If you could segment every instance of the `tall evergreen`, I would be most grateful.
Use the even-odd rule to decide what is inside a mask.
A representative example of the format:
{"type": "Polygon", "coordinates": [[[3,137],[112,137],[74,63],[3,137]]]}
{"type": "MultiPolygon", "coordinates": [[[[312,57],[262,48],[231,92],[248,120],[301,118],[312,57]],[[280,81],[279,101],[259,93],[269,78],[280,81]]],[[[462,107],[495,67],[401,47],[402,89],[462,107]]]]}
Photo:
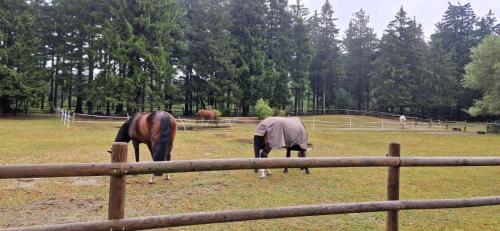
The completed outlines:
{"type": "Polygon", "coordinates": [[[46,89],[45,80],[46,74],[45,69],[45,65],[42,54],[40,34],[36,27],[37,15],[33,5],[24,1],[10,0],[0,1],[0,113],[23,111],[27,112],[32,105],[36,104],[46,89]]]}
{"type": "MultiPolygon", "coordinates": [[[[453,62],[456,64],[457,69],[456,74],[456,78],[462,81],[463,77],[465,65],[470,62],[470,49],[478,44],[483,37],[497,30],[499,24],[495,25],[496,20],[491,12],[480,20],[478,18],[474,12],[470,3],[464,4],[457,3],[456,5],[450,3],[441,20],[438,24],[434,36],[442,42],[444,50],[450,54],[453,62]]],[[[457,97],[458,101],[454,108],[455,117],[464,116],[463,110],[469,107],[473,104],[473,100],[480,97],[480,93],[476,90],[459,88],[457,97]]]]}
{"type": "Polygon", "coordinates": [[[452,61],[452,57],[444,48],[442,41],[435,36],[431,36],[430,47],[426,60],[427,60],[426,65],[423,67],[428,71],[428,75],[423,80],[421,84],[422,101],[421,103],[431,108],[431,113],[435,116],[439,112],[447,117],[451,117],[449,109],[458,103],[457,96],[461,89],[460,80],[458,77],[456,64],[452,61]]]}
{"type": "Polygon", "coordinates": [[[377,56],[374,62],[374,70],[372,74],[372,80],[373,84],[372,91],[372,96],[376,105],[379,110],[396,110],[400,113],[404,113],[404,107],[421,107],[423,98],[420,86],[427,73],[424,72],[423,67],[426,55],[426,45],[423,39],[423,33],[421,27],[416,21],[409,18],[402,7],[397,13],[394,20],[390,22],[381,39],[377,56]]]}
{"type": "Polygon", "coordinates": [[[312,87],[314,109],[325,109],[335,103],[335,93],[339,90],[338,85],[340,79],[343,75],[343,71],[341,65],[341,61],[339,43],[336,38],[338,34],[339,30],[336,28],[332,5],[326,0],[322,7],[320,16],[312,22],[318,24],[312,26],[318,28],[318,33],[316,38],[314,38],[315,52],[312,59],[310,67],[310,75],[312,87]]]}
{"type": "Polygon", "coordinates": [[[370,86],[369,75],[372,71],[372,61],[373,61],[375,52],[377,39],[373,29],[368,26],[369,21],[369,17],[362,8],[361,10],[355,13],[349,24],[349,27],[346,31],[346,36],[343,41],[343,44],[345,48],[346,56],[347,80],[349,83],[349,89],[356,102],[356,106],[358,110],[369,108],[369,102],[370,86]]]}
{"type": "MultiPolygon", "coordinates": [[[[187,11],[187,15],[190,25],[187,35],[189,54],[188,56],[190,65],[192,66],[189,74],[190,78],[185,80],[190,82],[191,90],[188,94],[196,93],[195,98],[196,104],[200,109],[210,106],[214,108],[220,108],[228,112],[235,90],[235,78],[234,80],[235,69],[232,60],[234,56],[233,43],[228,31],[231,22],[228,13],[229,1],[203,0],[191,1],[186,4],[187,11]]],[[[193,95],[189,97],[193,100],[193,95]]],[[[194,102],[191,100],[190,105],[194,102]]]]}
{"type": "Polygon", "coordinates": [[[236,52],[236,56],[233,61],[234,66],[235,64],[238,85],[241,90],[241,95],[239,95],[241,112],[245,116],[249,114],[251,105],[256,101],[255,95],[255,91],[261,91],[260,89],[256,89],[254,85],[255,79],[262,75],[267,58],[264,51],[265,47],[264,40],[265,42],[264,31],[265,25],[264,18],[266,11],[266,6],[264,0],[249,1],[245,0],[233,0],[230,7],[230,15],[233,20],[230,29],[230,34],[235,39],[234,48],[236,52]]]}
{"type": "Polygon", "coordinates": [[[300,0],[296,0],[295,4],[291,5],[292,13],[293,46],[291,60],[291,90],[293,91],[294,105],[294,110],[295,114],[302,113],[304,108],[304,97],[309,88],[309,67],[311,60],[311,55],[312,53],[310,41],[310,29],[307,23],[307,17],[309,13],[308,9],[302,4],[300,0]]]}
{"type": "MultiPolygon", "coordinates": [[[[271,106],[276,107],[285,108],[288,104],[288,100],[290,96],[289,88],[288,84],[290,80],[289,78],[293,44],[292,33],[292,16],[287,9],[288,4],[288,0],[266,0],[265,3],[267,7],[264,19],[265,21],[265,51],[268,59],[272,60],[274,67],[266,67],[269,68],[275,68],[278,73],[278,78],[271,84],[274,86],[273,91],[273,95],[269,100],[271,106]]],[[[271,62],[265,62],[264,65],[273,65],[271,62]]]]}

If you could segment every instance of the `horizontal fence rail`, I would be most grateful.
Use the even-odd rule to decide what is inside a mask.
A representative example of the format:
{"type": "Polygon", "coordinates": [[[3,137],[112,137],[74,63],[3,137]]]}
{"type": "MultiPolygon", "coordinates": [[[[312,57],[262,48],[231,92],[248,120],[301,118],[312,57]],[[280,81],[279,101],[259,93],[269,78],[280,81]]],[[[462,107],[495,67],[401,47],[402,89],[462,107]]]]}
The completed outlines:
{"type": "Polygon", "coordinates": [[[306,168],[349,167],[422,167],[445,166],[500,166],[500,157],[385,157],[317,157],[311,158],[276,158],[260,159],[248,158],[226,159],[200,160],[188,160],[161,162],[125,163],[93,164],[26,164],[0,165],[0,179],[19,178],[64,177],[87,176],[104,176],[127,175],[159,173],[170,173],[204,171],[231,170],[258,169],[267,168],[306,168]]]}
{"type": "Polygon", "coordinates": [[[80,230],[137,230],[205,224],[243,221],[269,219],[324,215],[354,213],[377,212],[383,211],[429,209],[452,208],[474,207],[496,205],[500,205],[500,197],[477,197],[479,198],[456,199],[426,200],[411,200],[391,201],[346,203],[328,204],[295,206],[272,208],[203,212],[194,213],[171,215],[131,218],[126,219],[102,221],[39,226],[5,229],[5,231],[33,231],[80,230]]]}
{"type": "Polygon", "coordinates": [[[399,167],[417,167],[500,166],[500,157],[400,157],[400,145],[396,143],[389,144],[388,157],[336,157],[314,158],[277,158],[263,159],[245,158],[235,159],[189,160],[161,162],[126,163],[128,144],[119,142],[113,144],[112,153],[112,163],[94,164],[46,164],[38,165],[30,164],[0,165],[0,179],[50,177],[99,176],[110,176],[109,204],[107,221],[100,221],[38,226],[19,228],[10,228],[6,230],[135,230],[203,224],[306,216],[387,211],[386,230],[391,231],[398,231],[398,210],[454,208],[500,205],[500,196],[453,199],[425,200],[399,200],[399,167]],[[125,218],[126,175],[139,174],[189,172],[206,171],[255,169],[272,168],[286,168],[366,167],[388,167],[387,190],[387,201],[351,203],[308,205],[286,207],[206,212],[133,218],[125,218]]]}

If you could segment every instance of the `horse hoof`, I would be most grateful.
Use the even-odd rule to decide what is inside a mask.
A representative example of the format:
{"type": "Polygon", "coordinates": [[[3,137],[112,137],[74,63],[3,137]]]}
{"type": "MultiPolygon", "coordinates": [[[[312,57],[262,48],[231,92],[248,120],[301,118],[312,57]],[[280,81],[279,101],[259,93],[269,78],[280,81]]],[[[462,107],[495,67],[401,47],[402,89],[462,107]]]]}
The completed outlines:
{"type": "Polygon", "coordinates": [[[154,184],[154,181],[149,180],[148,183],[150,184],[154,184]]]}
{"type": "Polygon", "coordinates": [[[310,174],[310,172],[308,171],[306,171],[306,174],[310,174]]]}
{"type": "Polygon", "coordinates": [[[288,169],[284,169],[283,171],[284,173],[288,173],[288,169]]]}
{"type": "Polygon", "coordinates": [[[268,168],[266,171],[266,175],[271,175],[271,172],[268,168]]]}
{"type": "Polygon", "coordinates": [[[165,178],[165,180],[171,180],[171,178],[169,174],[167,174],[165,178]]]}

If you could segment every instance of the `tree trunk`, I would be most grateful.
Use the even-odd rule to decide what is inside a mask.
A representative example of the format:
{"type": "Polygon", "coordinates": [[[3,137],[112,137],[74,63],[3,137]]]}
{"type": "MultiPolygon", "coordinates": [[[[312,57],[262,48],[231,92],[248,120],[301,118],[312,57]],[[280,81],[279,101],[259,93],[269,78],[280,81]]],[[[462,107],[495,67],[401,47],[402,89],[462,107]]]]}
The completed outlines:
{"type": "Polygon", "coordinates": [[[54,75],[54,85],[53,90],[52,103],[53,107],[57,107],[58,88],[58,70],[57,66],[59,61],[59,57],[57,55],[56,59],[54,75]]]}
{"type": "Polygon", "coordinates": [[[68,110],[71,111],[72,105],[71,103],[72,99],[72,87],[70,84],[68,87],[68,110]]]}
{"type": "Polygon", "coordinates": [[[323,114],[326,114],[326,81],[324,77],[323,80],[323,90],[322,103],[323,114]]]}
{"type": "Polygon", "coordinates": [[[63,108],[64,106],[64,81],[65,80],[61,79],[61,83],[60,92],[61,96],[60,94],[60,107],[63,108]]]}
{"type": "Polygon", "coordinates": [[[40,109],[43,110],[44,110],[44,104],[45,94],[42,94],[41,99],[41,104],[40,109]]]}

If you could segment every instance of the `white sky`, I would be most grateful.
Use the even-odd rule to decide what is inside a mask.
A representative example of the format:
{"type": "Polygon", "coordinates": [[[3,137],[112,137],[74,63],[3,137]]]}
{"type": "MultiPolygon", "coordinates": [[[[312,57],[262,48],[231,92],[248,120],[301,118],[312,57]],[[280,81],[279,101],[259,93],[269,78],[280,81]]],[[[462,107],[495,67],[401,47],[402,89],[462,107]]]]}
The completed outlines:
{"type": "MultiPolygon", "coordinates": [[[[371,23],[371,27],[375,28],[378,37],[380,37],[390,21],[393,20],[396,13],[402,5],[410,18],[416,17],[417,22],[421,23],[426,37],[429,38],[434,31],[436,23],[441,20],[444,13],[448,6],[448,0],[330,0],[334,11],[334,15],[337,19],[337,25],[341,32],[341,37],[343,37],[353,13],[362,8],[370,15],[371,23]]],[[[500,0],[464,0],[459,2],[463,5],[470,2],[476,15],[481,17],[487,14],[491,8],[498,21],[500,17],[500,0]]],[[[309,9],[311,13],[316,9],[320,12],[322,6],[325,0],[300,0],[309,9]]],[[[295,3],[295,0],[288,0],[290,5],[295,3]]],[[[451,3],[456,4],[458,0],[450,0],[451,3]]]]}

